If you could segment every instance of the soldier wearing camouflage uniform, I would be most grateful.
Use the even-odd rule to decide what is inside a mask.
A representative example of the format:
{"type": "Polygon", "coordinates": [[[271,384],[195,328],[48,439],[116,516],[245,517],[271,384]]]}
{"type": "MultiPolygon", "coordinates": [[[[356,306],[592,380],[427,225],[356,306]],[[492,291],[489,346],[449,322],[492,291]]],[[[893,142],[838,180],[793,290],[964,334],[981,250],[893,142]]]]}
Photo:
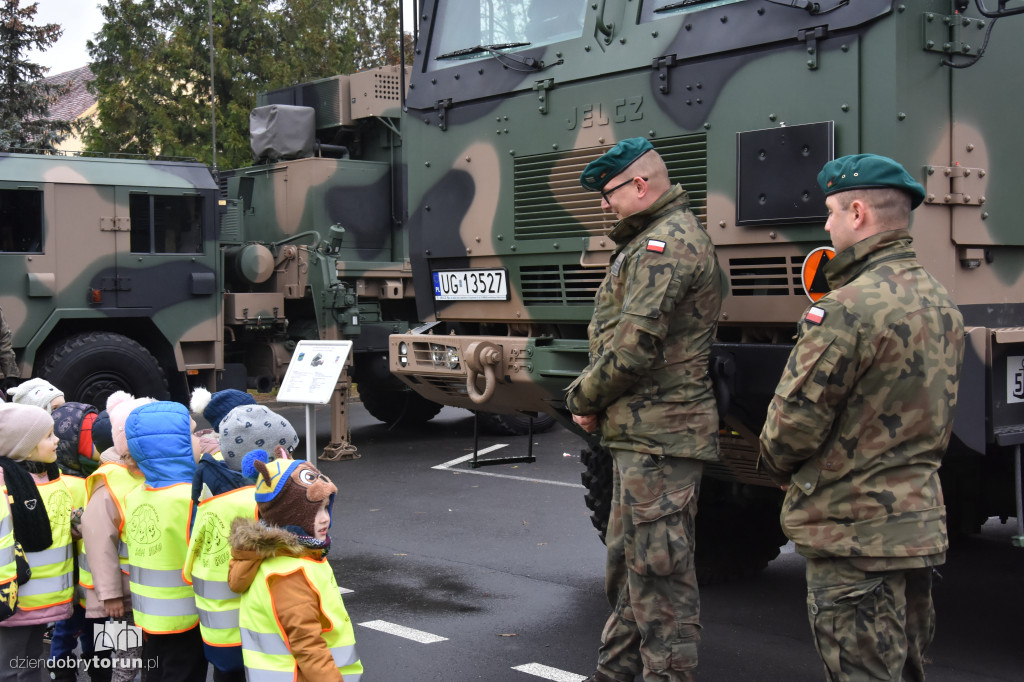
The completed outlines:
{"type": "Polygon", "coordinates": [[[15,385],[20,375],[20,371],[17,365],[15,354],[12,347],[12,333],[0,308],[0,395],[4,395],[0,401],[6,400],[6,389],[15,385]]]}
{"type": "Polygon", "coordinates": [[[580,181],[586,189],[602,192],[602,209],[614,211],[621,219],[609,233],[616,245],[609,271],[595,297],[595,309],[589,329],[590,364],[568,389],[566,403],[580,426],[591,433],[598,430],[614,461],[612,503],[607,532],[606,589],[613,611],[603,631],[594,682],[631,681],[642,671],[645,681],[674,682],[694,680],[700,634],[699,601],[693,558],[695,517],[703,462],[717,459],[718,416],[707,367],[725,285],[710,238],[688,207],[688,195],[679,185],[671,186],[664,162],[644,138],[630,138],[621,142],[586,168],[580,181]]]}
{"type": "Polygon", "coordinates": [[[761,437],[761,463],[776,481],[788,488],[781,519],[784,530],[807,560],[808,613],[815,641],[830,681],[884,680],[924,681],[923,654],[935,631],[931,591],[933,567],[943,563],[948,545],[945,512],[938,471],[951,431],[964,348],[963,319],[946,289],[917,262],[908,231],[910,212],[924,199],[924,189],[894,160],[873,155],[855,155],[828,162],[818,176],[830,214],[826,226],[838,253],[825,267],[831,291],[808,309],[799,325],[799,335],[773,399],[761,437]]]}

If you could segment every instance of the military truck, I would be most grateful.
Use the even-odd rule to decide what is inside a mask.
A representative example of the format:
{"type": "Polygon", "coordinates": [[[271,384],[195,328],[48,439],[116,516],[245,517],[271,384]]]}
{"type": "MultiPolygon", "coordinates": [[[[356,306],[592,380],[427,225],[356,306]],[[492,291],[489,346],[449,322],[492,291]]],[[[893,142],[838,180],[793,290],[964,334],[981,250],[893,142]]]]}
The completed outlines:
{"type": "MultiPolygon", "coordinates": [[[[390,336],[391,371],[427,399],[453,406],[556,414],[568,425],[562,391],[587,363],[586,329],[594,294],[609,265],[611,219],[577,182],[584,166],[622,138],[644,136],[659,150],[712,238],[729,281],[712,362],[723,420],[721,462],[707,469],[699,519],[698,571],[705,580],[759,569],[779,553],[779,492],[757,467],[757,438],[807,300],[803,269],[810,254],[827,243],[825,206],[815,175],[829,158],[871,151],[898,159],[927,189],[928,199],[914,214],[913,234],[921,262],[954,293],[966,320],[969,343],[952,443],[942,471],[952,528],[970,531],[991,516],[1020,519],[1020,446],[1024,439],[1024,234],[1015,201],[1024,141],[1018,122],[1024,78],[1016,63],[1024,32],[1020,2],[951,0],[822,0],[437,0],[420,8],[420,29],[406,108],[403,148],[408,164],[410,260],[420,319],[433,320],[431,327],[390,336]]],[[[600,529],[607,516],[608,458],[593,441],[584,455],[588,501],[600,529]]]]}
{"type": "MultiPolygon", "coordinates": [[[[431,418],[441,407],[404,388],[387,370],[387,334],[408,330],[417,321],[401,215],[402,173],[395,160],[400,144],[398,125],[400,70],[395,67],[331,78],[266,94],[252,117],[253,147],[259,165],[214,175],[206,165],[183,161],[0,153],[0,304],[11,327],[22,376],[46,377],[73,399],[101,406],[113,390],[186,401],[194,386],[272,389],[282,378],[297,339],[348,338],[354,341],[352,376],[369,411],[381,420],[415,422],[431,418]]],[[[341,391],[333,408],[332,445],[348,448],[341,391]]]]}

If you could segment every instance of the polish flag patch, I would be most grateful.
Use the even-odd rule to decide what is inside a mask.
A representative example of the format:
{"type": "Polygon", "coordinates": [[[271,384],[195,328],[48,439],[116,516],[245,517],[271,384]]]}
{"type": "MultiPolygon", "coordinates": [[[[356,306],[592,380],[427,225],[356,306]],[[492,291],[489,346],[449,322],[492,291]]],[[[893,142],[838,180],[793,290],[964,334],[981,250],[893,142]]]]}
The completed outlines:
{"type": "Polygon", "coordinates": [[[825,310],[817,306],[813,306],[808,311],[805,317],[805,321],[819,326],[825,317],[825,310]]]}
{"type": "Polygon", "coordinates": [[[663,253],[666,247],[666,243],[660,240],[648,239],[646,250],[649,251],[659,253],[663,253]]]}

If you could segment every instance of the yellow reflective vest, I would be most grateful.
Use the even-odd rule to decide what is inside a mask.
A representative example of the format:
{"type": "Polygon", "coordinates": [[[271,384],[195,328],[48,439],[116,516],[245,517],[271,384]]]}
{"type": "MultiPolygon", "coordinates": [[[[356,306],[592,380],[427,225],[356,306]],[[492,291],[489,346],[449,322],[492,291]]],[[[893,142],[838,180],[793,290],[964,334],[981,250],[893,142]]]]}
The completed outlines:
{"type": "Polygon", "coordinates": [[[209,645],[223,647],[240,646],[239,615],[240,595],[232,591],[228,585],[228,576],[231,551],[229,542],[230,526],[236,517],[256,518],[258,514],[254,495],[255,486],[247,486],[201,501],[197,508],[182,575],[193,586],[203,640],[209,645]]]}
{"type": "Polygon", "coordinates": [[[250,587],[241,597],[240,624],[244,661],[248,682],[286,682],[296,679],[297,664],[275,615],[267,580],[270,576],[290,574],[302,570],[307,580],[319,594],[321,610],[331,626],[321,634],[346,682],[358,682],[364,669],[356,651],[353,627],[342,600],[332,569],[327,561],[285,556],[278,556],[263,560],[250,587]]]}
{"type": "MultiPolygon", "coordinates": [[[[78,578],[75,588],[75,594],[78,602],[84,609],[85,605],[85,588],[82,584],[82,578],[83,572],[88,573],[88,564],[85,552],[84,540],[80,538],[72,540],[74,553],[77,558],[78,578]]],[[[61,474],[61,478],[65,483],[71,496],[71,510],[85,507],[87,494],[86,489],[86,479],[70,475],[61,474]]],[[[88,580],[90,588],[92,581],[90,574],[88,580]]]]}
{"type": "Polygon", "coordinates": [[[192,586],[183,580],[182,573],[187,545],[187,528],[191,507],[191,484],[186,482],[158,488],[143,485],[128,493],[125,499],[126,524],[124,531],[127,541],[129,557],[129,575],[133,612],[136,625],[151,634],[170,634],[186,631],[196,626],[198,617],[192,586]]]}
{"type": "Polygon", "coordinates": [[[13,519],[10,512],[6,488],[0,486],[0,541],[0,599],[3,599],[7,607],[6,613],[14,613],[18,595],[17,568],[15,554],[15,541],[13,525],[13,519]]]}
{"type": "Polygon", "coordinates": [[[62,476],[54,480],[36,485],[49,518],[53,540],[50,546],[38,552],[26,552],[25,556],[31,569],[31,579],[19,587],[18,600],[18,610],[31,611],[69,603],[73,596],[73,573],[74,569],[73,548],[70,527],[72,496],[62,476]]]}

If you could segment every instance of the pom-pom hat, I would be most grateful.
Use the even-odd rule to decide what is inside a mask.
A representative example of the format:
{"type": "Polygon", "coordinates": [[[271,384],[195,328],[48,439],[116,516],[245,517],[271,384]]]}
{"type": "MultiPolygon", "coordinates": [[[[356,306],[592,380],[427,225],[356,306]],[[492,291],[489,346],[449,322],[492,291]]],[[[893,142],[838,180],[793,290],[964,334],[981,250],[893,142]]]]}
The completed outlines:
{"type": "Polygon", "coordinates": [[[207,389],[199,387],[193,393],[190,402],[190,409],[193,414],[200,414],[208,421],[215,432],[219,433],[222,419],[235,407],[246,405],[255,405],[256,401],[249,393],[233,389],[227,389],[211,394],[207,389]]]}
{"type": "Polygon", "coordinates": [[[328,513],[332,508],[337,488],[323,473],[305,461],[280,459],[269,462],[265,461],[267,455],[265,451],[256,451],[246,456],[243,471],[249,470],[257,474],[255,497],[261,518],[269,525],[277,526],[308,537],[315,537],[315,517],[326,499],[328,503],[328,513]]]}

